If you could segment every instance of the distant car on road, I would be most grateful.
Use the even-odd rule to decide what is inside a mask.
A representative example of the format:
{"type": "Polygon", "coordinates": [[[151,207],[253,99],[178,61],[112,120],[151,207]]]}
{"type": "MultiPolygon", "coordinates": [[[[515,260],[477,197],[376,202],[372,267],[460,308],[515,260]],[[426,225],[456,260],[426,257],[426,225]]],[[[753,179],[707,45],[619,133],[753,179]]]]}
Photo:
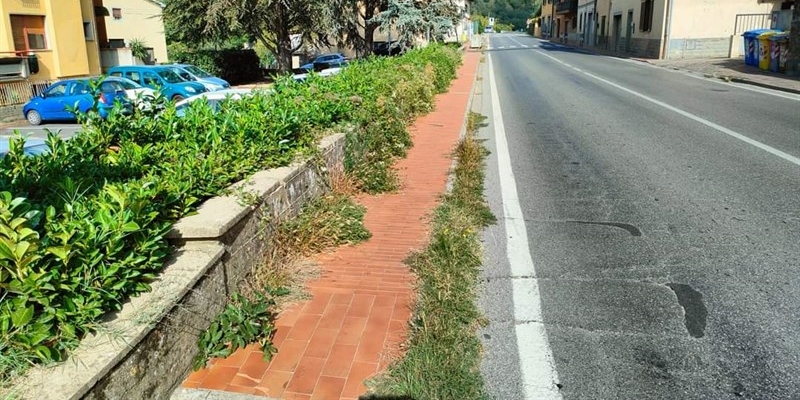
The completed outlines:
{"type": "Polygon", "coordinates": [[[152,89],[161,91],[166,98],[176,102],[184,99],[207,91],[206,87],[200,83],[187,81],[182,78],[169,66],[146,66],[139,65],[135,66],[116,66],[109,69],[108,75],[127,78],[141,85],[152,89]]]}
{"type": "MultiPolygon", "coordinates": [[[[95,100],[91,91],[89,78],[85,79],[69,79],[56,82],[51,85],[38,96],[31,99],[23,108],[23,115],[31,125],[38,125],[45,121],[76,121],[76,115],[70,111],[71,106],[81,112],[87,112],[93,107],[95,100]]],[[[124,88],[119,82],[102,81],[99,88],[100,92],[98,100],[98,113],[102,118],[106,118],[116,102],[121,102],[127,109],[131,107],[124,88]]]]}
{"type": "Polygon", "coordinates": [[[329,54],[324,54],[317,57],[311,62],[300,66],[299,68],[307,71],[314,70],[318,68],[323,66],[327,68],[334,67],[340,67],[347,64],[348,60],[342,53],[333,53],[329,54]]]}
{"type": "Polygon", "coordinates": [[[202,69],[196,66],[188,64],[173,64],[171,66],[175,72],[185,80],[190,81],[194,81],[204,85],[208,91],[215,91],[228,89],[232,86],[228,82],[223,79],[214,76],[202,69]]]}

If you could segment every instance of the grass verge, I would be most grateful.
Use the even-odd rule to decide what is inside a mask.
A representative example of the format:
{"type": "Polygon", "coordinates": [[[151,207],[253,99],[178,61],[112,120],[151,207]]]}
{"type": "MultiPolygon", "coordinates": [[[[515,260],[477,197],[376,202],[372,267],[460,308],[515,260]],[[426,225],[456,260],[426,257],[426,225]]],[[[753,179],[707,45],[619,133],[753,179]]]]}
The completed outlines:
{"type": "Polygon", "coordinates": [[[434,212],[430,242],[424,250],[410,257],[408,263],[418,279],[417,300],[411,321],[406,354],[390,366],[384,374],[370,382],[371,395],[365,398],[379,398],[390,397],[420,399],[484,399],[483,383],[479,368],[481,357],[481,346],[476,334],[483,320],[476,304],[479,271],[482,264],[482,250],[479,239],[480,229],[496,221],[483,198],[484,164],[488,151],[474,136],[485,117],[470,112],[467,134],[455,151],[456,164],[452,191],[444,196],[441,203],[434,212]]]}
{"type": "Polygon", "coordinates": [[[285,305],[305,298],[304,282],[315,275],[315,269],[305,260],[307,256],[346,244],[356,244],[368,239],[372,235],[363,224],[366,209],[352,200],[355,180],[335,170],[329,176],[331,192],[309,202],[297,217],[278,225],[270,237],[269,251],[260,265],[256,266],[242,291],[233,295],[228,305],[215,319],[198,341],[199,353],[195,360],[194,369],[203,368],[210,358],[226,358],[236,350],[250,343],[259,343],[266,361],[278,350],[271,344],[275,329],[274,323],[280,309],[285,305]]]}

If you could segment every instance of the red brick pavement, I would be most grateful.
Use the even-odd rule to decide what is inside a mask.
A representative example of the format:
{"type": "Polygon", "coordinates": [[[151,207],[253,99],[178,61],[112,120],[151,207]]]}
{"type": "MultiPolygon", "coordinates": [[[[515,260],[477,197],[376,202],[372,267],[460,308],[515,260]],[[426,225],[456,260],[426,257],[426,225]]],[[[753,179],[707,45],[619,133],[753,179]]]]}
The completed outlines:
{"type": "Polygon", "coordinates": [[[279,351],[270,362],[264,362],[256,346],[241,349],[226,359],[212,361],[207,368],[193,373],[183,383],[183,387],[221,390],[287,399],[355,399],[366,392],[364,381],[382,370],[399,352],[399,346],[405,337],[413,299],[413,276],[404,262],[409,253],[422,247],[426,241],[428,229],[427,217],[444,191],[451,162],[451,152],[458,141],[481,53],[467,52],[457,78],[447,93],[437,96],[435,111],[418,119],[410,129],[415,144],[406,158],[397,163],[402,185],[397,193],[374,196],[360,196],[357,200],[367,208],[365,224],[372,233],[371,240],[356,246],[343,247],[315,258],[322,272],[320,277],[307,284],[312,299],[293,306],[281,313],[276,322],[277,328],[274,342],[279,351]]]}

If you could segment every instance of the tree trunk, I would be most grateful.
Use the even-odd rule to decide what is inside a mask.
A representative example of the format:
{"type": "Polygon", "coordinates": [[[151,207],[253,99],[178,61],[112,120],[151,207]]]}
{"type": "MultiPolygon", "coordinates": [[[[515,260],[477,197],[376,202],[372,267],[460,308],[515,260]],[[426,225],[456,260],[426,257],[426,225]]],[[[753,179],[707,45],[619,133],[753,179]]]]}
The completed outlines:
{"type": "Polygon", "coordinates": [[[278,64],[278,69],[282,72],[288,72],[292,70],[292,57],[294,50],[292,44],[290,30],[288,24],[286,12],[282,6],[277,11],[278,18],[276,29],[276,42],[278,50],[278,54],[276,54],[276,60],[278,64]]]}
{"type": "Polygon", "coordinates": [[[786,64],[787,72],[790,76],[800,76],[800,0],[795,0],[792,21],[790,31],[789,53],[789,57],[786,64]]]}

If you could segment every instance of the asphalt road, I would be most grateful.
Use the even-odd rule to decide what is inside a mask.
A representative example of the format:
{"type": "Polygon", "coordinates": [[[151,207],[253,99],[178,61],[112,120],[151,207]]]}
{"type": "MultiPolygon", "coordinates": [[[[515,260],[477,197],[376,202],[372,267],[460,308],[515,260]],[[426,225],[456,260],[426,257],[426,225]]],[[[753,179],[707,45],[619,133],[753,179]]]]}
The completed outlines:
{"type": "Polygon", "coordinates": [[[57,123],[49,123],[36,126],[30,125],[22,121],[19,125],[17,125],[0,129],[0,137],[8,137],[13,136],[18,133],[33,138],[46,138],[48,130],[58,134],[65,138],[70,138],[79,132],[81,125],[77,124],[57,123]]]}
{"type": "Polygon", "coordinates": [[[490,118],[480,133],[492,153],[487,166],[487,197],[499,222],[484,233],[486,258],[480,303],[490,323],[481,333],[486,351],[482,368],[491,397],[498,399],[785,399],[800,398],[800,158],[800,96],[705,79],[628,60],[585,54],[517,34],[491,34],[474,109],[490,118]],[[492,80],[496,86],[496,105],[492,101],[492,80]]]}

